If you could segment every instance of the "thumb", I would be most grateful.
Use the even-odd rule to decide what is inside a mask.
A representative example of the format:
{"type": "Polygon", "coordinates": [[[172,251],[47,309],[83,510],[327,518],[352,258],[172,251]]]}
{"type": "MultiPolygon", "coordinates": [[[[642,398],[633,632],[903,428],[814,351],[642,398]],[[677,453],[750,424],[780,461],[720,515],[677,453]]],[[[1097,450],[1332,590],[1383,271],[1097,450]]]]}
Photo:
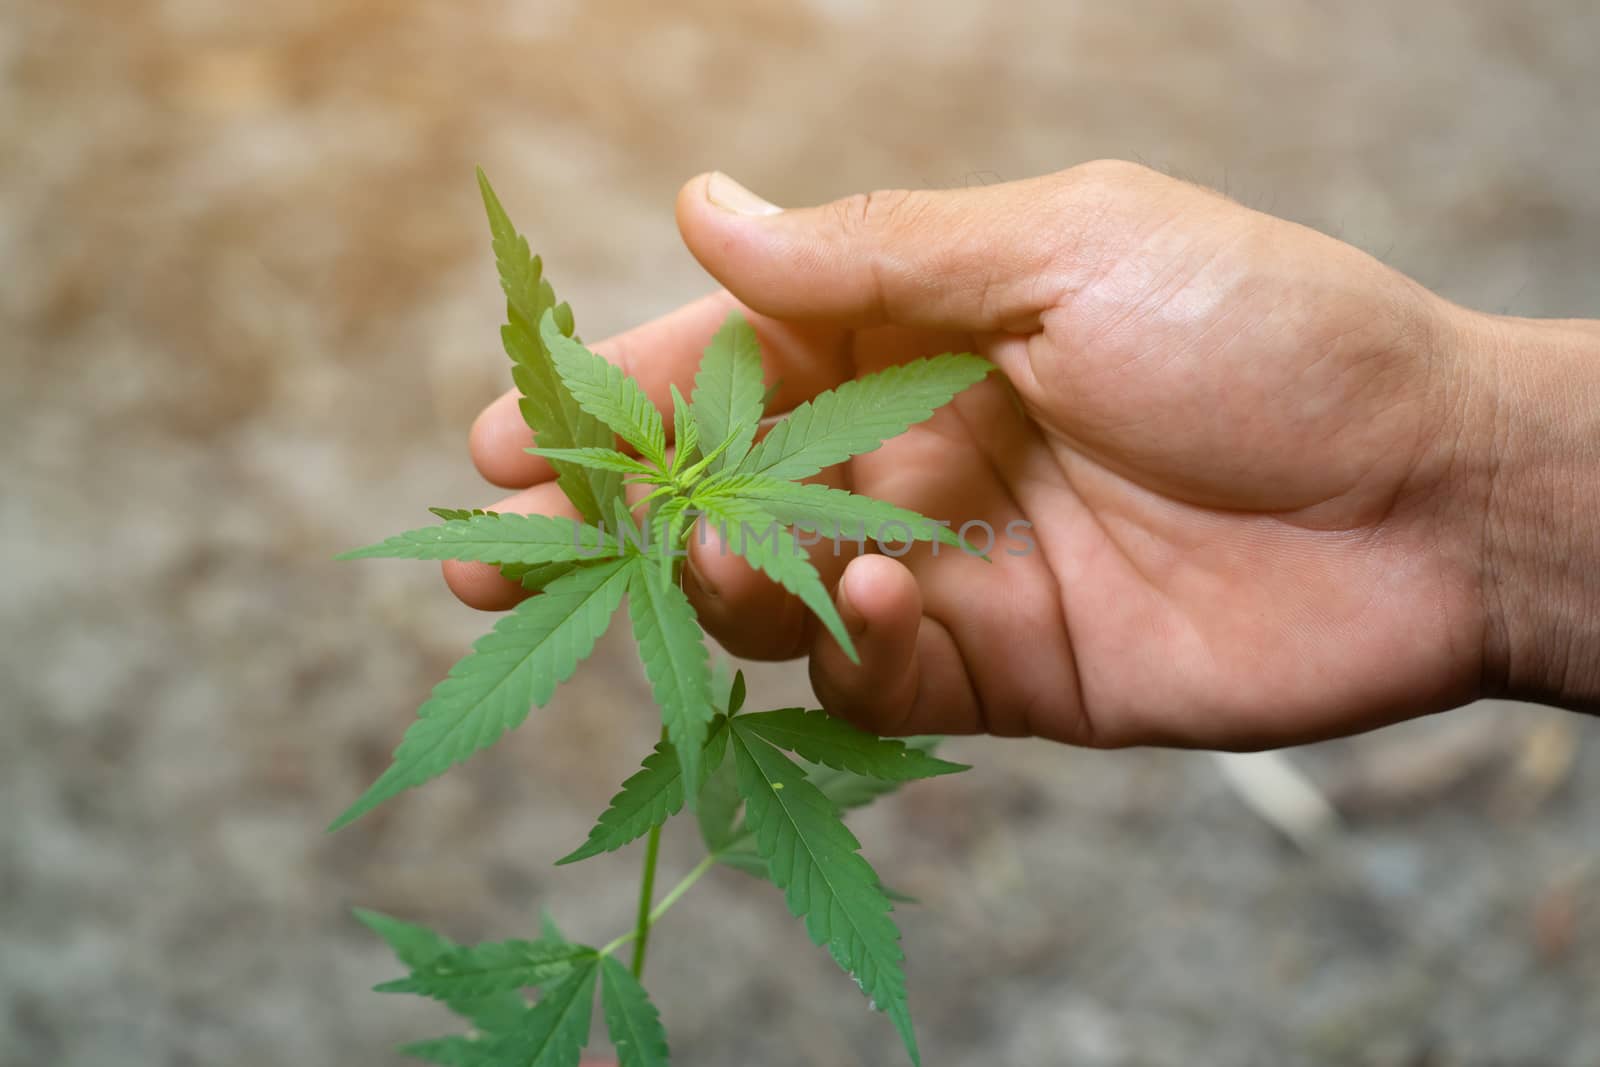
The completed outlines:
{"type": "Polygon", "coordinates": [[[703,266],[749,308],[780,319],[823,319],[855,327],[888,324],[979,332],[1034,333],[1041,317],[1067,290],[1075,273],[1069,262],[1082,256],[1077,220],[1084,217],[1071,171],[1048,177],[967,189],[940,191],[883,191],[852,196],[823,206],[783,211],[719,172],[700,175],[684,185],[677,202],[677,220],[685,242],[703,266]]]}

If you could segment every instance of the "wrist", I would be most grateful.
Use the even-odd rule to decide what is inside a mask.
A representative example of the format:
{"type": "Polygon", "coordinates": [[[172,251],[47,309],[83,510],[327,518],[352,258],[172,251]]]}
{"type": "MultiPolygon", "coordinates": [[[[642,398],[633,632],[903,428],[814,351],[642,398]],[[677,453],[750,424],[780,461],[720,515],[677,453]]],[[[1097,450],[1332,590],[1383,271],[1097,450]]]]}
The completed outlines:
{"type": "Polygon", "coordinates": [[[1577,321],[1527,320],[1465,312],[1460,320],[1473,379],[1462,441],[1474,440],[1464,471],[1475,488],[1468,498],[1481,501],[1480,582],[1484,615],[1483,686],[1485,694],[1600,711],[1600,324],[1577,321]]]}

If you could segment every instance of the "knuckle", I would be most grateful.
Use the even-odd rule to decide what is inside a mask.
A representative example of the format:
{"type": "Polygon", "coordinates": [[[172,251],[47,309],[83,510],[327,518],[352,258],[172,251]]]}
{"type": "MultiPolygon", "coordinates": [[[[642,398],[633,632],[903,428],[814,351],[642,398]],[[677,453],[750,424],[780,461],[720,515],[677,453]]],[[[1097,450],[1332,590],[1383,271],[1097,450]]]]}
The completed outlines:
{"type": "Polygon", "coordinates": [[[1146,182],[1153,178],[1160,177],[1156,172],[1141,164],[1119,159],[1104,158],[1081,163],[1061,173],[1075,183],[1113,187],[1122,187],[1133,184],[1146,182]]]}
{"type": "Polygon", "coordinates": [[[1218,201],[1233,202],[1225,194],[1202,183],[1159,171],[1145,165],[1123,160],[1101,159],[1083,163],[1060,173],[1065,188],[1078,197],[1109,204],[1137,205],[1161,200],[1192,207],[1200,204],[1213,205],[1218,201]]]}
{"type": "Polygon", "coordinates": [[[921,209],[922,197],[914,191],[901,189],[883,189],[852,195],[835,203],[841,230],[848,235],[876,236],[899,229],[912,223],[921,209]]]}
{"type": "Polygon", "coordinates": [[[1060,173],[1056,201],[1058,206],[1088,207],[1109,212],[1135,209],[1139,205],[1171,193],[1178,182],[1143,165],[1123,160],[1101,159],[1080,164],[1060,173]]]}
{"type": "Polygon", "coordinates": [[[894,319],[897,309],[893,305],[906,295],[906,281],[916,273],[920,229],[933,203],[931,195],[921,191],[898,189],[881,189],[848,197],[835,203],[837,231],[836,239],[841,251],[857,261],[865,276],[867,294],[863,306],[868,318],[878,320],[894,319]]]}

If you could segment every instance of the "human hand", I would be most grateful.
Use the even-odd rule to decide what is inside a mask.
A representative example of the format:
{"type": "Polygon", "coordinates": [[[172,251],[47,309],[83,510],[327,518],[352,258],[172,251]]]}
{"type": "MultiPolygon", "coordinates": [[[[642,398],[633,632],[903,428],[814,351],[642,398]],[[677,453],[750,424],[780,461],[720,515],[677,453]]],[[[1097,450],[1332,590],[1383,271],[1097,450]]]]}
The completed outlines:
{"type": "MultiPolygon", "coordinates": [[[[1040,179],[959,191],[882,193],[781,213],[717,174],[690,181],[678,199],[679,224],[689,248],[727,290],[596,347],[638,378],[665,409],[669,382],[688,393],[701,348],[731,307],[743,306],[761,338],[779,412],[852,376],[941,351],[979,351],[1002,370],[902,437],[825,473],[827,481],[960,524],[1029,524],[1033,546],[997,543],[991,562],[921,544],[904,557],[839,555],[828,540],[812,550],[861,654],[853,665],[796,600],[715,544],[692,544],[687,589],[707,629],[733,654],[767,660],[807,655],[822,705],[876,732],[1029,734],[1100,746],[1148,743],[1238,748],[1287,744],[1352,732],[1471,700],[1509,668],[1515,638],[1493,595],[1488,515],[1496,485],[1494,330],[1348,245],[1128,163],[1094,163],[1040,179]]],[[[492,483],[522,489],[497,510],[571,514],[508,394],[489,407],[473,427],[472,457],[492,483]]],[[[445,577],[467,603],[507,608],[521,593],[484,565],[449,563],[445,577]]]]}

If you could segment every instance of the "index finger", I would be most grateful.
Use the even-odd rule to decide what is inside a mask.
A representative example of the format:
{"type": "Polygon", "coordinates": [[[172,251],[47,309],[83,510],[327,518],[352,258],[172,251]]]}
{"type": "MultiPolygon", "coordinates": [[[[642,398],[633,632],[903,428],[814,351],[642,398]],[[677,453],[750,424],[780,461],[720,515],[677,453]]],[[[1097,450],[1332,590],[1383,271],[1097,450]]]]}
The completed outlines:
{"type": "MultiPolygon", "coordinates": [[[[686,396],[690,396],[703,349],[733,310],[740,310],[756,331],[762,352],[765,383],[781,383],[775,403],[781,411],[838,384],[850,371],[849,331],[826,324],[791,324],[750,312],[725,291],[719,291],[593,346],[593,350],[635,379],[664,415],[669,432],[672,425],[670,387],[674,385],[686,396]]],[[[474,464],[485,479],[499,487],[521,489],[553,479],[550,463],[524,451],[533,445],[532,433],[518,409],[519,392],[513,388],[488,405],[475,421],[468,442],[474,464]]]]}

